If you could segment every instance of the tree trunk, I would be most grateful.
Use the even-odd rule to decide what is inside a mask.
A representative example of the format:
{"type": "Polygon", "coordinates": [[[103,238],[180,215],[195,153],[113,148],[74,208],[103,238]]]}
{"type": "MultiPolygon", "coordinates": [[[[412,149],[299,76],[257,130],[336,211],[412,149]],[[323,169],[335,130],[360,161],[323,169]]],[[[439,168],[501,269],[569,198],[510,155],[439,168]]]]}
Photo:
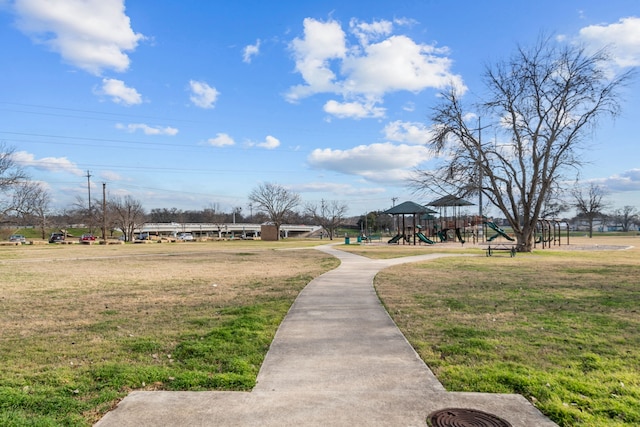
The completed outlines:
{"type": "Polygon", "coordinates": [[[518,252],[532,252],[533,248],[534,234],[535,228],[530,226],[525,225],[520,232],[515,233],[516,237],[517,249],[518,252]]]}

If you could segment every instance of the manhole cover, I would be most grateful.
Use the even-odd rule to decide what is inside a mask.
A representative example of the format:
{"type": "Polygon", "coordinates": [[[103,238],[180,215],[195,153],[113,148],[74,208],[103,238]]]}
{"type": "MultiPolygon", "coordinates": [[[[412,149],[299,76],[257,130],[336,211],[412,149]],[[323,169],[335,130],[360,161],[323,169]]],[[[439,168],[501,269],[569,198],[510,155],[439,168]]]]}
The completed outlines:
{"type": "Polygon", "coordinates": [[[434,427],[512,427],[510,423],[494,415],[480,411],[471,409],[455,408],[450,408],[437,411],[429,415],[427,421],[429,426],[434,427]]]}

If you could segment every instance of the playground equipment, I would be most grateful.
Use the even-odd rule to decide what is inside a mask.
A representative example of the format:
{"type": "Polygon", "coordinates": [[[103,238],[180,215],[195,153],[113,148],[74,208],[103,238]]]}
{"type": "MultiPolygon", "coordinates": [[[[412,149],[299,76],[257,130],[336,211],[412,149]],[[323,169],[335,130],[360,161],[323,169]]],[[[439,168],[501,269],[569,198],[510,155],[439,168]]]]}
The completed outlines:
{"type": "Polygon", "coordinates": [[[394,244],[400,241],[400,240],[405,236],[401,234],[397,234],[388,241],[389,244],[394,244]]]}
{"type": "Polygon", "coordinates": [[[422,215],[436,213],[436,212],[422,205],[410,201],[406,201],[383,212],[385,214],[394,215],[394,223],[397,224],[397,234],[387,242],[391,244],[399,243],[402,238],[403,240],[403,244],[407,243],[415,245],[418,243],[416,239],[421,239],[412,231],[421,228],[417,222],[417,219],[422,215]],[[405,215],[410,215],[411,224],[407,225],[405,215]]]}
{"type": "Polygon", "coordinates": [[[541,243],[543,248],[558,244],[559,247],[562,243],[562,228],[564,224],[566,231],[566,244],[569,245],[569,224],[565,221],[553,219],[541,219],[537,221],[536,236],[534,242],[534,247],[541,243]]]}
{"type": "Polygon", "coordinates": [[[440,231],[435,230],[435,235],[439,238],[441,242],[452,241],[457,240],[464,245],[465,241],[463,237],[464,230],[469,224],[468,220],[464,219],[460,208],[473,205],[473,203],[458,197],[452,195],[448,195],[433,201],[427,205],[440,208],[440,231]],[[452,215],[448,216],[447,208],[452,208],[452,215]]]}
{"type": "Polygon", "coordinates": [[[415,235],[423,242],[429,244],[435,244],[435,242],[428,238],[420,231],[415,235]]]}
{"type": "Polygon", "coordinates": [[[485,221],[484,224],[485,224],[490,228],[497,232],[496,233],[496,234],[486,239],[490,242],[494,240],[498,237],[502,237],[510,241],[514,241],[515,239],[507,234],[504,230],[499,227],[494,223],[490,221],[485,221]]]}

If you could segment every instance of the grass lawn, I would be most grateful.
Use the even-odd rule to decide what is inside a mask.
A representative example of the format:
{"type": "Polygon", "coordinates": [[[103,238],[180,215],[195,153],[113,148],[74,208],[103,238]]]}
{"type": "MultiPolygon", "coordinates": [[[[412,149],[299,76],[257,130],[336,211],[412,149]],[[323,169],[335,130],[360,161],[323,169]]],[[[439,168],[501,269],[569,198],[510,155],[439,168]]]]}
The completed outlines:
{"type": "MultiPolygon", "coordinates": [[[[325,242],[287,241],[279,242],[250,241],[107,246],[56,245],[0,247],[0,422],[2,426],[89,426],[132,390],[250,390],[275,332],[298,292],[314,277],[338,265],[337,260],[314,250],[289,250],[325,242]]],[[[377,259],[445,251],[476,255],[398,266],[385,270],[376,277],[376,289],[396,323],[449,391],[521,393],[561,426],[640,426],[640,248],[621,251],[601,250],[628,244],[640,245],[640,237],[620,239],[571,239],[573,250],[540,250],[511,258],[505,254],[487,258],[480,248],[448,244],[431,246],[343,245],[338,247],[377,259]]]]}
{"type": "MultiPolygon", "coordinates": [[[[511,258],[507,256],[448,258],[425,263],[398,266],[380,273],[375,280],[377,291],[391,315],[410,342],[448,390],[522,394],[560,426],[640,426],[640,248],[621,251],[599,250],[566,251],[545,249],[511,258]]],[[[640,244],[640,238],[630,238],[632,244],[640,244]]],[[[600,241],[599,249],[613,243],[600,241]]],[[[388,249],[373,250],[382,256],[388,249]]],[[[591,239],[589,245],[599,242],[591,239]]]]}
{"type": "Polygon", "coordinates": [[[0,247],[0,361],[0,426],[87,426],[95,422],[131,390],[250,390],[277,328],[300,290],[314,277],[339,265],[336,260],[318,251],[308,250],[284,251],[274,249],[308,245],[304,242],[256,242],[226,242],[108,246],[60,245],[0,247]]]}

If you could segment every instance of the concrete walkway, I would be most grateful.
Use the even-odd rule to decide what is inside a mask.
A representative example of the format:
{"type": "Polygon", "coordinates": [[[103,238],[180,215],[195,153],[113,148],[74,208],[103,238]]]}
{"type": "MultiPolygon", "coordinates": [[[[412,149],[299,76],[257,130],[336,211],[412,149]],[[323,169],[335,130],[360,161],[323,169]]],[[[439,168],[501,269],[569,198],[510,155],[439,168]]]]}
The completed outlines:
{"type": "Polygon", "coordinates": [[[493,414],[507,421],[514,427],[544,427],[557,425],[545,417],[523,397],[518,395],[447,392],[409,344],[381,305],[372,286],[373,277],[382,269],[397,264],[434,259],[445,255],[434,254],[385,260],[372,260],[325,246],[316,248],[341,259],[341,266],[311,281],[300,294],[278,330],[259,373],[256,387],[250,392],[133,392],[97,423],[96,427],[190,426],[425,426],[427,416],[434,411],[452,407],[474,409],[493,414]]]}

